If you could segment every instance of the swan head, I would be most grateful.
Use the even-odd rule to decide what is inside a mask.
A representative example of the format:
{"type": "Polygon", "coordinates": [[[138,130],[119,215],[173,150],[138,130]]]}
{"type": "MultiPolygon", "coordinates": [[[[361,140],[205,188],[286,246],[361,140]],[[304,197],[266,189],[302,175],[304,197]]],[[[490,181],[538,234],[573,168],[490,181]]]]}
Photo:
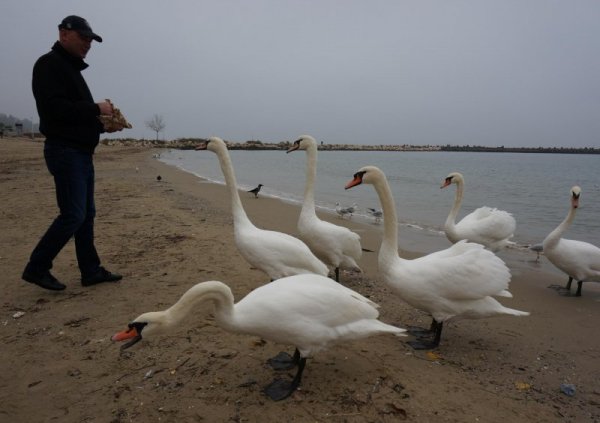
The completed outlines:
{"type": "Polygon", "coordinates": [[[581,188],[578,186],[573,186],[571,189],[571,204],[572,208],[578,208],[580,195],[581,195],[581,188]]]}
{"type": "Polygon", "coordinates": [[[374,166],[365,166],[358,170],[354,175],[353,179],[345,185],[345,189],[349,189],[355,186],[359,185],[363,183],[368,184],[374,184],[378,180],[385,179],[384,173],[378,168],[374,166]]]}
{"type": "Polygon", "coordinates": [[[217,152],[218,150],[227,149],[227,145],[226,144],[221,138],[217,137],[210,137],[207,141],[202,143],[195,148],[195,150],[208,150],[213,152],[217,152]]]}
{"type": "Polygon", "coordinates": [[[138,316],[135,320],[128,324],[128,329],[119,332],[111,337],[111,340],[116,342],[129,340],[130,341],[122,345],[121,349],[125,349],[130,347],[142,339],[142,330],[145,338],[166,332],[168,328],[168,320],[167,320],[164,312],[149,312],[138,316]]]}
{"type": "Polygon", "coordinates": [[[317,144],[315,139],[312,136],[308,135],[303,135],[299,137],[287,151],[287,153],[289,153],[296,150],[306,150],[312,147],[316,148],[317,144]]]}
{"type": "Polygon", "coordinates": [[[462,174],[457,172],[451,172],[445,179],[440,188],[444,188],[448,186],[453,183],[456,184],[463,183],[464,179],[462,174]]]}

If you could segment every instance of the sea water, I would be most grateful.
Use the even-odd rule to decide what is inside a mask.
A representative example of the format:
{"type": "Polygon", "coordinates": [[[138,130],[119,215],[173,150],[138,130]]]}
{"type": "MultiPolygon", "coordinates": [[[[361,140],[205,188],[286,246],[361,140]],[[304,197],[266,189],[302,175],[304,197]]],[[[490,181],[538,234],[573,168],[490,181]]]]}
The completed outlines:
{"type": "MultiPolygon", "coordinates": [[[[335,151],[318,151],[315,196],[317,208],[334,213],[336,202],[348,207],[356,202],[357,210],[353,218],[373,220],[366,208],[381,208],[373,186],[363,185],[345,191],[344,186],[362,166],[371,165],[379,167],[387,176],[395,201],[400,225],[444,238],[443,225],[453,204],[456,186],[439,189],[449,172],[461,172],[465,179],[464,197],[457,221],[480,206],[489,206],[510,212],[518,223],[513,241],[522,248],[541,242],[564,219],[570,208],[570,188],[577,184],[583,189],[575,221],[563,237],[589,242],[600,247],[600,155],[523,153],[431,152],[335,151]]],[[[232,150],[230,154],[240,189],[249,190],[263,183],[260,194],[274,197],[301,205],[305,181],[306,152],[298,151],[288,154],[284,151],[232,150]]],[[[172,149],[162,153],[159,160],[219,184],[224,181],[217,158],[212,152],[172,149]]]]}

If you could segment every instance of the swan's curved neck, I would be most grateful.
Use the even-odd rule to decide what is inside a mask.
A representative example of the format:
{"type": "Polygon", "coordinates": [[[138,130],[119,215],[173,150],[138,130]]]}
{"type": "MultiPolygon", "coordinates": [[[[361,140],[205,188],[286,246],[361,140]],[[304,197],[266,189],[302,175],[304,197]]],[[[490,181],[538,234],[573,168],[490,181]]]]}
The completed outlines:
{"type": "Polygon", "coordinates": [[[576,208],[571,207],[567,215],[564,220],[560,223],[558,227],[553,230],[546,238],[544,241],[544,248],[547,248],[557,244],[564,232],[568,229],[572,222],[575,216],[576,212],[576,208]]]}
{"type": "Polygon", "coordinates": [[[244,209],[238,192],[236,178],[230,156],[227,149],[219,149],[216,153],[219,159],[222,172],[224,176],[227,187],[228,187],[232,204],[232,211],[234,222],[249,222],[249,220],[244,209]]]}
{"type": "Polygon", "coordinates": [[[463,182],[456,183],[456,190],[454,202],[453,206],[449,214],[445,223],[445,229],[453,229],[455,225],[456,218],[460,209],[463,197],[464,190],[464,186],[463,182]]]}
{"type": "Polygon", "coordinates": [[[230,316],[233,314],[234,300],[233,295],[229,287],[221,282],[215,281],[210,281],[197,284],[184,293],[180,299],[168,309],[164,311],[165,317],[169,325],[176,325],[180,322],[195,310],[203,303],[208,302],[213,302],[216,316],[230,316]]]}
{"type": "Polygon", "coordinates": [[[317,166],[317,151],[316,146],[310,146],[306,150],[307,159],[306,164],[306,182],[304,192],[304,199],[301,213],[304,214],[306,213],[315,214],[315,207],[314,192],[316,180],[317,166]]]}
{"type": "Polygon", "coordinates": [[[384,230],[382,242],[379,254],[379,262],[399,259],[398,252],[398,226],[396,210],[393,197],[389,185],[385,179],[380,179],[374,186],[380,200],[382,207],[384,222],[384,230]]]}

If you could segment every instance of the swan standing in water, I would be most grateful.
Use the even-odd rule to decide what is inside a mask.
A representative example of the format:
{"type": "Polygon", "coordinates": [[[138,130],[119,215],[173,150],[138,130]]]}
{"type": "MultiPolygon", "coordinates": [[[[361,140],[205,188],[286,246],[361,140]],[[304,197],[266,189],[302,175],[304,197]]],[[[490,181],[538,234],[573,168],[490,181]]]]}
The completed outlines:
{"type": "Polygon", "coordinates": [[[481,207],[464,217],[459,223],[455,223],[463,198],[464,186],[464,180],[463,175],[457,172],[453,172],[448,175],[440,188],[445,188],[453,183],[457,185],[454,204],[446,221],[444,228],[447,237],[453,244],[463,239],[483,245],[492,251],[498,251],[510,244],[515,244],[509,240],[514,234],[516,227],[516,222],[513,216],[508,212],[488,207],[481,207]]]}
{"type": "Polygon", "coordinates": [[[373,185],[379,197],[382,206],[384,218],[384,234],[378,258],[379,270],[383,279],[402,299],[415,308],[428,312],[433,318],[430,330],[415,342],[408,343],[416,349],[434,348],[439,345],[444,321],[461,318],[481,318],[498,315],[526,316],[530,313],[506,308],[491,296],[513,297],[508,290],[510,272],[502,260],[479,244],[461,241],[446,249],[409,261],[398,256],[398,226],[395,205],[388,182],[384,174],[378,167],[368,166],[362,168],[354,175],[354,179],[347,183],[346,189],[365,183],[373,185]],[[433,335],[433,339],[427,339],[426,335],[433,335]]]}
{"type": "Polygon", "coordinates": [[[318,259],[302,241],[287,234],[279,232],[261,229],[252,224],[245,212],[238,191],[234,171],[226,144],[223,140],[217,137],[211,137],[208,142],[197,147],[196,150],[208,150],[214,152],[218,157],[225,181],[230,193],[234,226],[234,233],[236,245],[243,257],[253,266],[263,271],[273,280],[298,274],[311,273],[327,276],[328,272],[327,266],[318,259]]]}
{"type": "Polygon", "coordinates": [[[568,275],[568,281],[565,288],[568,296],[573,279],[577,280],[578,286],[575,296],[581,296],[582,283],[588,281],[600,282],[600,248],[586,242],[561,238],[561,237],[571,224],[574,218],[579,204],[579,200],[581,193],[581,188],[577,186],[571,187],[571,207],[565,219],[561,222],[559,226],[548,235],[543,242],[543,250],[544,254],[553,265],[568,275]]]}
{"type": "Polygon", "coordinates": [[[298,228],[300,237],[309,247],[314,254],[326,264],[334,268],[336,281],[339,281],[339,268],[361,271],[356,261],[362,256],[362,250],[360,242],[360,236],[347,228],[324,221],[318,218],[315,211],[314,193],[317,170],[317,143],[313,137],[305,135],[295,141],[287,153],[297,150],[305,150],[307,158],[306,173],[306,181],[303,204],[298,222],[298,228]]]}
{"type": "Polygon", "coordinates": [[[169,333],[186,320],[188,316],[206,302],[213,303],[215,321],[218,326],[230,332],[254,335],[280,344],[290,344],[296,347],[293,364],[298,366],[297,372],[292,381],[278,379],[265,388],[265,393],[274,400],[286,399],[299,386],[307,358],[335,343],[363,338],[373,335],[387,333],[404,336],[405,329],[389,325],[377,320],[379,314],[375,303],[356,292],[328,278],[317,275],[303,274],[277,280],[255,289],[236,304],[230,288],[222,282],[212,281],[199,283],[192,287],[173,305],[165,311],[143,313],[129,324],[128,329],[113,335],[112,341],[131,340],[121,348],[129,347],[143,338],[150,338],[163,333],[169,333]]]}

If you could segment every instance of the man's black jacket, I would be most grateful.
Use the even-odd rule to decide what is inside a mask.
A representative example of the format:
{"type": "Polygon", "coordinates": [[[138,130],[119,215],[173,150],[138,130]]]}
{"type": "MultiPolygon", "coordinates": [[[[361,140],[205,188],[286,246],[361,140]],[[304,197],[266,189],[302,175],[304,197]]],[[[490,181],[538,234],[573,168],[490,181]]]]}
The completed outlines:
{"type": "Polygon", "coordinates": [[[33,69],[32,87],[40,120],[40,132],[45,135],[47,143],[64,145],[72,147],[85,152],[93,153],[99,141],[99,134],[103,131],[103,127],[98,118],[100,111],[99,106],[95,104],[90,91],[80,72],[89,66],[81,59],[70,55],[57,41],[50,52],[40,57],[36,62],[33,69]]]}

